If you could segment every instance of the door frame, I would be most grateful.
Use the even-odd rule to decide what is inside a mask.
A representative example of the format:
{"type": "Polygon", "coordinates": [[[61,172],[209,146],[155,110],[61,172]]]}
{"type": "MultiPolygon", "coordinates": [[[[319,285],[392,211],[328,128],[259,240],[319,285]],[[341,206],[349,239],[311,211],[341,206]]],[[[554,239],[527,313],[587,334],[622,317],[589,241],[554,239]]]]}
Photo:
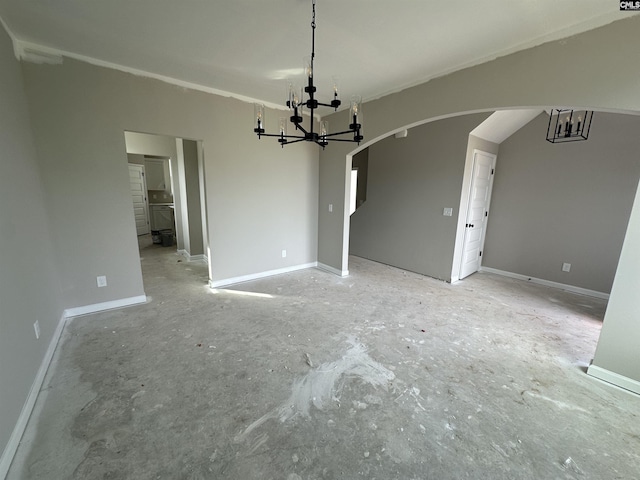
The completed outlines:
{"type": "MultiPolygon", "coordinates": [[[[485,151],[474,147],[467,155],[465,166],[461,193],[460,208],[457,226],[451,277],[451,284],[460,280],[459,276],[462,265],[465,233],[466,230],[465,225],[468,213],[471,194],[473,172],[475,164],[476,154],[480,153],[488,156],[493,157],[492,167],[495,171],[497,160],[497,154],[485,151]]],[[[487,205],[487,211],[489,211],[491,200],[494,176],[490,184],[487,205]]],[[[481,246],[481,250],[483,250],[486,236],[486,223],[482,233],[481,246]]],[[[479,269],[481,268],[482,262],[482,256],[479,262],[479,269]]]]}

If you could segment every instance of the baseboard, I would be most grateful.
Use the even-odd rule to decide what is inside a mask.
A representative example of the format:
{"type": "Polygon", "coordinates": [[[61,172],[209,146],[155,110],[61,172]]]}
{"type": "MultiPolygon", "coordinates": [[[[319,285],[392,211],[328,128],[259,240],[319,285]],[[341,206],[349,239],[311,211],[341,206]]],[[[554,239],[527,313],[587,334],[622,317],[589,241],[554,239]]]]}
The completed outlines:
{"type": "Polygon", "coordinates": [[[184,256],[187,260],[187,262],[204,261],[208,264],[208,259],[206,255],[202,254],[195,255],[191,255],[185,250],[177,250],[177,253],[182,256],[184,256]]]}
{"type": "Polygon", "coordinates": [[[482,266],[480,269],[481,272],[491,273],[530,282],[579,294],[593,297],[608,300],[609,298],[609,294],[579,287],[546,280],[519,274],[482,266]]]}
{"type": "Polygon", "coordinates": [[[325,264],[318,262],[317,264],[317,268],[342,277],[345,277],[349,275],[349,271],[347,270],[340,270],[325,264]]]}
{"type": "Polygon", "coordinates": [[[304,264],[294,266],[247,275],[212,281],[210,279],[209,285],[211,288],[215,288],[232,285],[281,274],[288,273],[299,270],[311,268],[317,266],[317,262],[310,263],[304,264]]]}
{"type": "Polygon", "coordinates": [[[638,381],[592,364],[587,368],[587,374],[598,379],[613,385],[640,395],[640,382],[638,381]]]}
{"type": "Polygon", "coordinates": [[[7,475],[10,467],[23,435],[41,389],[46,375],[66,323],[67,317],[63,314],[60,318],[44,357],[39,368],[17,422],[6,446],[0,458],[0,479],[4,479],[7,475]]]}
{"type": "Polygon", "coordinates": [[[141,296],[130,297],[107,302],[71,308],[65,310],[64,313],[65,318],[73,317],[95,313],[108,310],[130,306],[143,303],[146,303],[147,299],[146,295],[139,295],[141,296]]]}

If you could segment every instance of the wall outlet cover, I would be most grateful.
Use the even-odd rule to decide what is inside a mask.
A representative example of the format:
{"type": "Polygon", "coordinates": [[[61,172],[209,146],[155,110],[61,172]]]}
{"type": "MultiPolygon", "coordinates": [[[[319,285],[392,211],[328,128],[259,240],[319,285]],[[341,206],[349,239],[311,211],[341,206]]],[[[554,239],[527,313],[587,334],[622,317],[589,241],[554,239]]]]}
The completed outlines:
{"type": "Polygon", "coordinates": [[[569,263],[563,263],[562,267],[562,271],[565,272],[570,272],[571,266],[571,264],[569,263]]]}
{"type": "Polygon", "coordinates": [[[453,208],[447,207],[446,206],[443,210],[443,216],[452,216],[453,210],[453,208]]]}
{"type": "Polygon", "coordinates": [[[97,279],[97,286],[100,287],[106,287],[107,285],[107,281],[106,276],[98,276],[97,279]]]}

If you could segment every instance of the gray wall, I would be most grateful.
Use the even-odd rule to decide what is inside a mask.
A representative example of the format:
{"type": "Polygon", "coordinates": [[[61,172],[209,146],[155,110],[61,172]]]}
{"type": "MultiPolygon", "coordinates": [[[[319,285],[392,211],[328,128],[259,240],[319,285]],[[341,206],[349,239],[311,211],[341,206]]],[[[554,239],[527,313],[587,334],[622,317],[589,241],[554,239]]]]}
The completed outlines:
{"type": "Polygon", "coordinates": [[[544,112],[501,144],[494,181],[491,211],[483,256],[483,266],[489,267],[606,293],[610,292],[640,174],[640,116],[595,113],[588,141],[557,144],[546,142],[545,137],[549,116],[544,112]],[[562,262],[571,263],[571,272],[562,272],[562,262]]]}
{"type": "Polygon", "coordinates": [[[0,307],[0,452],[4,451],[62,314],[63,308],[56,258],[53,248],[46,208],[47,203],[38,170],[34,140],[30,123],[21,69],[13,54],[13,47],[5,32],[0,27],[0,206],[0,307]],[[35,337],[33,323],[38,319],[41,329],[40,340],[35,337]]]}
{"type": "MultiPolygon", "coordinates": [[[[304,144],[282,150],[277,142],[259,141],[252,132],[253,105],[235,100],[188,90],[156,81],[67,59],[63,65],[20,64],[14,59],[12,46],[4,31],[0,31],[0,196],[4,206],[0,215],[0,386],[0,445],[3,449],[12,432],[64,308],[70,308],[126,299],[144,294],[128,176],[124,131],[155,132],[175,137],[203,139],[206,146],[207,202],[213,207],[209,216],[212,279],[224,279],[314,262],[317,256],[318,147],[304,144]],[[108,287],[96,288],[97,275],[107,275],[108,287]],[[33,321],[40,321],[42,333],[39,341],[34,338],[33,321]],[[281,250],[287,248],[287,258],[281,258],[281,250]]],[[[277,118],[279,114],[270,110],[266,115],[277,118]]]]}
{"type": "Polygon", "coordinates": [[[200,191],[198,161],[197,142],[190,140],[184,140],[183,144],[185,183],[185,198],[187,206],[187,210],[189,234],[189,245],[184,245],[189,255],[204,255],[201,208],[200,199],[200,191]]]}
{"type": "Polygon", "coordinates": [[[70,307],[114,300],[144,294],[128,182],[124,131],[152,132],[173,137],[203,139],[205,152],[209,235],[211,250],[210,260],[213,281],[314,262],[317,250],[318,147],[304,144],[281,150],[279,143],[256,139],[251,130],[253,105],[232,99],[184,89],[153,80],[66,59],[60,66],[24,64],[23,69],[45,186],[49,195],[56,250],[65,265],[62,274],[66,305],[70,307]],[[108,288],[95,288],[95,275],[107,275],[108,288]],[[287,259],[281,257],[281,249],[288,249],[287,259]]]}
{"type": "MultiPolygon", "coordinates": [[[[320,153],[320,169],[318,262],[340,271],[348,270],[349,215],[345,204],[351,155],[393,132],[425,121],[464,112],[491,111],[501,108],[552,107],[565,105],[588,106],[597,110],[631,111],[640,113],[640,94],[637,81],[640,76],[640,62],[629,60],[637,58],[637,41],[640,28],[640,16],[635,15],[600,28],[559,41],[551,42],[454,73],[364,104],[365,122],[364,128],[365,142],[358,147],[348,144],[333,145],[320,153]],[[554,72],[571,81],[559,81],[554,72]],[[326,205],[333,204],[333,212],[328,212],[326,205]]],[[[637,290],[613,287],[609,303],[617,306],[614,313],[607,313],[603,334],[608,336],[606,344],[597,351],[600,356],[606,349],[608,357],[607,365],[640,383],[640,360],[636,355],[630,357],[625,349],[616,349],[617,344],[628,346],[630,340],[637,346],[640,335],[640,321],[638,317],[637,290]]],[[[621,255],[616,279],[620,278],[620,284],[637,285],[640,272],[637,254],[630,245],[621,255]]],[[[333,125],[347,125],[347,113],[343,111],[326,117],[333,125]]],[[[640,229],[640,207],[631,214],[628,231],[640,229]]]]}
{"type": "MultiPolygon", "coordinates": [[[[408,89],[363,104],[365,142],[358,147],[348,143],[332,145],[320,153],[319,235],[318,261],[339,270],[345,270],[348,262],[349,216],[344,204],[347,182],[346,177],[351,167],[346,157],[395,131],[427,121],[464,112],[492,111],[502,108],[552,107],[560,105],[590,106],[596,109],[615,109],[640,112],[640,97],[636,82],[640,75],[640,62],[629,61],[637,56],[637,40],[640,29],[640,15],[635,15],[600,28],[559,41],[551,42],[447,75],[408,89]],[[562,77],[574,80],[561,83],[553,72],[562,72],[562,77]],[[327,204],[333,204],[333,212],[328,212],[327,204]]],[[[348,112],[342,111],[325,117],[334,126],[348,125],[348,112]]]]}
{"type": "Polygon", "coordinates": [[[368,179],[368,161],[369,149],[366,149],[353,156],[352,168],[358,170],[358,175],[356,195],[356,209],[366,202],[368,179]]]}
{"type": "Polygon", "coordinates": [[[469,133],[489,115],[476,114],[452,118],[425,124],[409,130],[408,137],[397,139],[391,136],[369,147],[367,202],[351,216],[350,243],[350,253],[448,281],[450,280],[462,183],[469,133]],[[444,207],[453,207],[454,216],[443,216],[444,207]]]}

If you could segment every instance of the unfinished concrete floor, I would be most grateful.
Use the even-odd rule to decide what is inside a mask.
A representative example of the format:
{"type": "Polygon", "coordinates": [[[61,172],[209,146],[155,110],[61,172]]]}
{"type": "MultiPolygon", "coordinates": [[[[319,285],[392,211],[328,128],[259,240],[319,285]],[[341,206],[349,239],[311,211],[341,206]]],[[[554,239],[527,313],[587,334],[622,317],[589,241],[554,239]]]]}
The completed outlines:
{"type": "Polygon", "coordinates": [[[606,302],[481,272],[455,285],[358,258],[351,258],[351,275],[345,279],[312,268],[214,291],[207,287],[206,267],[184,261],[169,249],[151,245],[141,251],[146,294],[152,299],[145,305],[76,318],[67,326],[8,479],[385,479],[640,479],[640,398],[586,376],[585,369],[595,350],[606,302]]]}

